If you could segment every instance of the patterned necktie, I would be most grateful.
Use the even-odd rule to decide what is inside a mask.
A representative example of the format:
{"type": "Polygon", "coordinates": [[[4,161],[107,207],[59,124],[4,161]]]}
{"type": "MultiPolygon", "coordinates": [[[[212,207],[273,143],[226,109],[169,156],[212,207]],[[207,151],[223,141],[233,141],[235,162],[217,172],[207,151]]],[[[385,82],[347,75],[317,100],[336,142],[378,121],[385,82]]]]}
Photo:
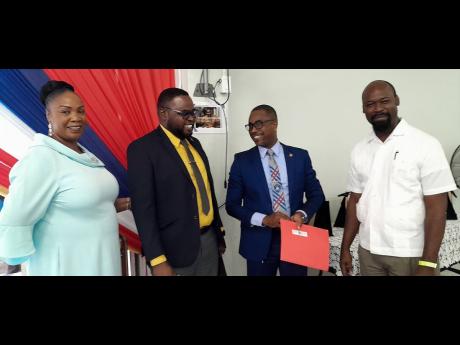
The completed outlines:
{"type": "Polygon", "coordinates": [[[201,198],[202,204],[202,211],[206,216],[209,212],[210,208],[209,201],[204,181],[199,169],[189,148],[188,143],[184,138],[180,142],[184,147],[191,165],[193,173],[194,173],[201,198]]]}
{"type": "Polygon", "coordinates": [[[280,174],[278,166],[274,158],[274,153],[271,149],[267,150],[269,167],[271,180],[271,184],[273,211],[276,212],[282,212],[287,214],[287,208],[286,204],[285,195],[282,187],[280,174]]]}

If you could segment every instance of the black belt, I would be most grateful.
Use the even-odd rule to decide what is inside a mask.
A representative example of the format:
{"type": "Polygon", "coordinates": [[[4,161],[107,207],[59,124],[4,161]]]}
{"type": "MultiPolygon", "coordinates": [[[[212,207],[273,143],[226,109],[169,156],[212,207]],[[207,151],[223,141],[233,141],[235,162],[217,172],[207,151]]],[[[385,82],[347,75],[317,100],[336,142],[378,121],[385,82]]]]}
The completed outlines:
{"type": "Polygon", "coordinates": [[[200,229],[201,236],[202,235],[203,235],[211,229],[214,228],[210,225],[205,227],[204,227],[200,229]]]}

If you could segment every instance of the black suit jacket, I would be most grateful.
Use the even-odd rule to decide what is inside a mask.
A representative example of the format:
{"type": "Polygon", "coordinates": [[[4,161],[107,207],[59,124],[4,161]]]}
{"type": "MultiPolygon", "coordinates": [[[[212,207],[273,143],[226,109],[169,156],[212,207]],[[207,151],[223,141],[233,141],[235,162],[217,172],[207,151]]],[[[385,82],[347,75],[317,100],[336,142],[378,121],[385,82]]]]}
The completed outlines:
{"type": "MultiPolygon", "coordinates": [[[[160,126],[157,129],[131,143],[127,149],[128,165],[128,179],[132,202],[132,209],[142,245],[143,252],[148,262],[161,255],[165,255],[169,263],[174,267],[184,267],[192,264],[197,257],[200,245],[200,229],[196,190],[187,169],[175,148],[160,126]]],[[[190,137],[189,142],[197,150],[204,162],[211,187],[212,202],[214,210],[214,218],[211,231],[215,231],[218,237],[219,242],[223,242],[222,224],[217,203],[208,159],[200,143],[196,138],[190,137]]]]}

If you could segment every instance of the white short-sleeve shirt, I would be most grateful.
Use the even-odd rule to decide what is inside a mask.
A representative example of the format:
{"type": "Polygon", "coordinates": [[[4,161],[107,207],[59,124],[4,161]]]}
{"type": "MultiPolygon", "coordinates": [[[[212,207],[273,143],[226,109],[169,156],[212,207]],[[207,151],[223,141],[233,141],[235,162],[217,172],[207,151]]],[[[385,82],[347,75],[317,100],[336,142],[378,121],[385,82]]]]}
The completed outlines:
{"type": "Polygon", "coordinates": [[[401,120],[390,136],[383,142],[373,133],[367,138],[358,143],[352,150],[347,190],[362,195],[357,205],[357,217],[360,222],[360,245],[375,254],[403,257],[418,257],[422,255],[424,244],[424,229],[425,209],[423,197],[455,190],[456,186],[442,147],[437,139],[409,125],[405,120],[401,120]]]}

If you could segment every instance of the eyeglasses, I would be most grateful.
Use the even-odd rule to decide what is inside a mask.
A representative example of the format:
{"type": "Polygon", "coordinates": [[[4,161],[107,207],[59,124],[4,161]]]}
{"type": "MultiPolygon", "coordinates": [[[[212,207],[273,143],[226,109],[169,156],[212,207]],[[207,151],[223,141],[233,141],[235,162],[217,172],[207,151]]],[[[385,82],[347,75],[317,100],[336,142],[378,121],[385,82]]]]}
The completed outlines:
{"type": "Polygon", "coordinates": [[[272,121],[276,121],[274,119],[270,119],[270,120],[261,121],[261,120],[256,121],[253,123],[249,123],[245,125],[245,129],[249,131],[251,131],[253,128],[260,129],[267,123],[272,121]]]}
{"type": "Polygon", "coordinates": [[[177,110],[167,107],[162,107],[164,108],[174,112],[184,118],[190,117],[194,116],[192,117],[200,116],[202,113],[202,109],[197,109],[187,110],[181,111],[177,110]]]}

